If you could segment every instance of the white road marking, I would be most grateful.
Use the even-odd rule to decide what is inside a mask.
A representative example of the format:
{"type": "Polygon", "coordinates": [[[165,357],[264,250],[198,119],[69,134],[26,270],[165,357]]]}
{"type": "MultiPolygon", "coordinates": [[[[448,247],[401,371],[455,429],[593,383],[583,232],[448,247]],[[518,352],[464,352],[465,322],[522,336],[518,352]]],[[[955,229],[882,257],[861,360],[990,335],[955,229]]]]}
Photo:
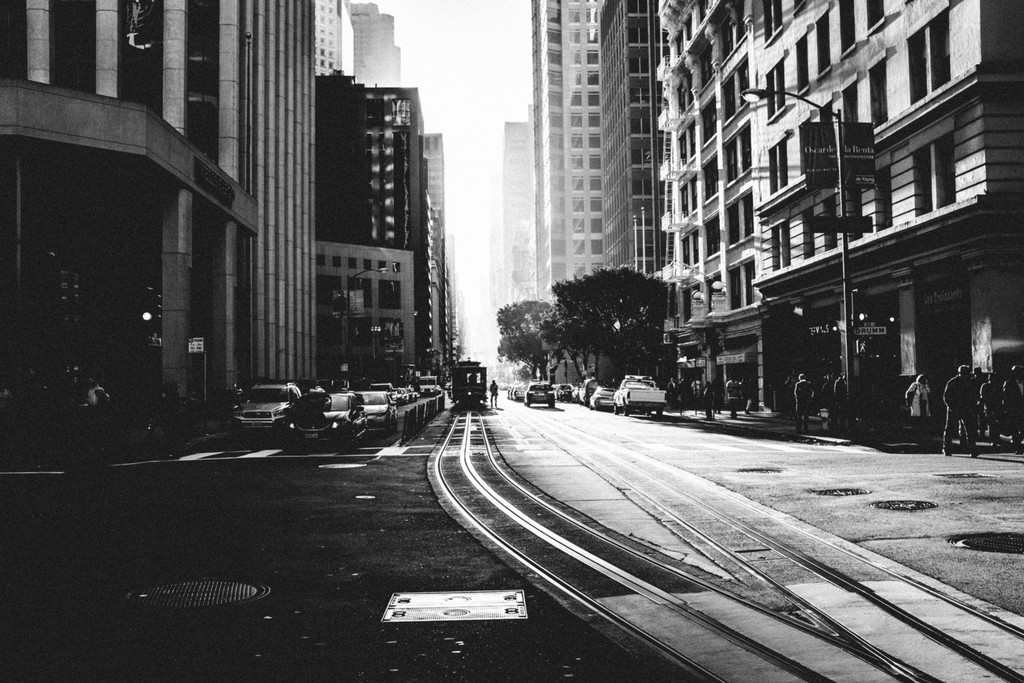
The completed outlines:
{"type": "Polygon", "coordinates": [[[245,455],[239,456],[239,459],[256,458],[263,458],[282,452],[280,449],[275,449],[271,450],[265,450],[253,452],[245,455]]]}
{"type": "Polygon", "coordinates": [[[204,458],[218,455],[226,451],[218,451],[216,452],[207,452],[191,454],[180,458],[178,460],[185,461],[198,460],[204,458]]]}

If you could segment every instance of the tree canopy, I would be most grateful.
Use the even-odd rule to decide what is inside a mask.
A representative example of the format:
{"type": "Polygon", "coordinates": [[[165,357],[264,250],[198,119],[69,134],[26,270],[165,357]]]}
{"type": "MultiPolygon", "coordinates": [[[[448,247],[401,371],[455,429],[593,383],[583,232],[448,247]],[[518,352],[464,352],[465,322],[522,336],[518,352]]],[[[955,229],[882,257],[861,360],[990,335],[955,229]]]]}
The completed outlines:
{"type": "Polygon", "coordinates": [[[506,305],[497,312],[497,321],[501,337],[498,349],[499,358],[522,363],[529,367],[532,373],[539,369],[546,369],[547,353],[541,338],[541,329],[551,312],[552,305],[546,301],[525,300],[506,305]]]}

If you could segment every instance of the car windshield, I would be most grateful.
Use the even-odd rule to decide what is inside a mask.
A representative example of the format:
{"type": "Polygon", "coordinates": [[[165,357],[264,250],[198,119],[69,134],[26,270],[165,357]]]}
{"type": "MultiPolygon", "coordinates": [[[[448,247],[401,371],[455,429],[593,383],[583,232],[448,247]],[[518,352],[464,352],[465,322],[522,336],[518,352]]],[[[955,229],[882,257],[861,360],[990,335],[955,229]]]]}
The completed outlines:
{"type": "Polygon", "coordinates": [[[331,395],[331,411],[346,411],[350,409],[350,397],[346,395],[331,395]]]}
{"type": "Polygon", "coordinates": [[[437,378],[434,376],[421,376],[419,379],[421,385],[437,385],[437,378]]]}
{"type": "Polygon", "coordinates": [[[550,385],[546,384],[535,384],[531,385],[530,389],[533,390],[543,391],[547,391],[551,389],[550,385]]]}
{"type": "Polygon", "coordinates": [[[286,388],[268,387],[259,387],[251,389],[246,400],[248,403],[283,403],[289,401],[289,395],[286,388]]]}
{"type": "Polygon", "coordinates": [[[364,405],[383,405],[387,403],[387,395],[383,392],[367,392],[361,394],[364,400],[364,405]]]}
{"type": "Polygon", "coordinates": [[[636,389],[651,389],[656,388],[654,384],[645,382],[635,381],[625,382],[625,388],[636,389]]]}

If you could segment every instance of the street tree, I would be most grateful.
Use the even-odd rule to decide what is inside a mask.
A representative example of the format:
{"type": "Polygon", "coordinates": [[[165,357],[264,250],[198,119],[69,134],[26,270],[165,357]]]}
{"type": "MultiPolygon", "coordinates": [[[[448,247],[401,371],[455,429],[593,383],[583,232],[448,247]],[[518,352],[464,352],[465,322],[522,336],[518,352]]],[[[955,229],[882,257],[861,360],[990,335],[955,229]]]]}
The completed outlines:
{"type": "Polygon", "coordinates": [[[502,307],[497,314],[500,339],[498,350],[499,358],[522,363],[529,367],[532,377],[539,370],[546,372],[547,353],[541,338],[541,330],[551,311],[551,304],[545,301],[525,300],[512,303],[502,307]]]}

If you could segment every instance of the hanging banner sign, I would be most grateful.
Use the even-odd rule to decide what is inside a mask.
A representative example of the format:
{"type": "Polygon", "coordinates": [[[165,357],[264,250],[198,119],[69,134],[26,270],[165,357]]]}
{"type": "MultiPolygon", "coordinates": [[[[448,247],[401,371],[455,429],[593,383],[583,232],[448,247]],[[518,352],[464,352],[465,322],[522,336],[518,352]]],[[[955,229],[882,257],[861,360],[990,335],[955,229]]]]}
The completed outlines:
{"type": "MultiPolygon", "coordinates": [[[[838,185],[835,133],[833,122],[806,122],[800,126],[801,162],[807,189],[825,189],[834,188],[838,185]]],[[[843,159],[846,187],[873,187],[875,183],[875,162],[873,126],[869,123],[843,123],[844,148],[843,159]]]]}

